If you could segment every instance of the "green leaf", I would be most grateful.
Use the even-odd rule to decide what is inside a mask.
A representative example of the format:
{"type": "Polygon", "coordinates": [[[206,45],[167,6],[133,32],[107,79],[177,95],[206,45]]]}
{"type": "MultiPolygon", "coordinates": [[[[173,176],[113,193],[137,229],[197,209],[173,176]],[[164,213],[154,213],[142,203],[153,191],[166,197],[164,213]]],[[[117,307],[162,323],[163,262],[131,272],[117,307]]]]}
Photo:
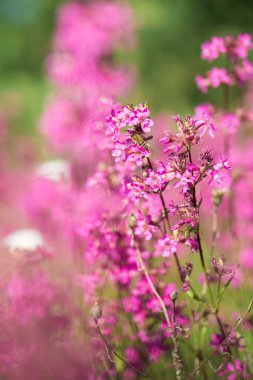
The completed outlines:
{"type": "Polygon", "coordinates": [[[186,293],[189,297],[199,302],[204,303],[204,300],[200,298],[196,292],[195,293],[194,289],[190,288],[186,293]]]}
{"type": "Polygon", "coordinates": [[[223,296],[225,291],[228,287],[233,279],[234,279],[235,273],[234,273],[225,284],[220,291],[218,297],[218,304],[219,304],[223,296]]]}
{"type": "Polygon", "coordinates": [[[201,347],[204,347],[205,342],[205,338],[207,330],[207,326],[205,325],[203,325],[201,329],[200,339],[200,343],[201,347]]]}

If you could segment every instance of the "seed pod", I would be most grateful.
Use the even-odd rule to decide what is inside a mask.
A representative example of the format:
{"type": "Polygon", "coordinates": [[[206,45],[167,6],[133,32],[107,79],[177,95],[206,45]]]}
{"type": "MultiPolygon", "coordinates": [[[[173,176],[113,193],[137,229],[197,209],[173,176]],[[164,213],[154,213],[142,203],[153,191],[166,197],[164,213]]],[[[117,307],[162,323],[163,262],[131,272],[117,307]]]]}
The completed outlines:
{"type": "Polygon", "coordinates": [[[90,316],[96,321],[101,318],[102,313],[102,309],[100,305],[96,302],[95,302],[91,308],[90,311],[90,316]]]}

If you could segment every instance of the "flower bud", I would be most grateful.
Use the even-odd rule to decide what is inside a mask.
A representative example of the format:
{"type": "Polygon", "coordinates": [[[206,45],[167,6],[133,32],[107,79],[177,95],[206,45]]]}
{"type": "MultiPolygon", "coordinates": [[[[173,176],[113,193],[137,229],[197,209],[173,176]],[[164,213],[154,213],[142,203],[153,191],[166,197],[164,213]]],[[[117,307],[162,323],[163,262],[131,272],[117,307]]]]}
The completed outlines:
{"type": "Polygon", "coordinates": [[[96,321],[101,318],[102,313],[102,309],[100,305],[96,302],[95,302],[91,308],[90,311],[90,316],[96,321]]]}
{"type": "Polygon", "coordinates": [[[128,226],[131,230],[132,229],[136,226],[136,218],[134,214],[131,214],[128,219],[128,226]]]}
{"type": "Polygon", "coordinates": [[[225,189],[215,189],[214,191],[213,189],[212,196],[212,201],[215,207],[219,207],[220,204],[226,191],[225,189]]]}
{"type": "Polygon", "coordinates": [[[170,296],[170,297],[173,303],[174,302],[176,301],[178,297],[178,293],[175,291],[173,291],[170,296]]]}
{"type": "Polygon", "coordinates": [[[186,264],[186,271],[189,277],[191,275],[193,267],[192,263],[188,262],[186,264]]]}

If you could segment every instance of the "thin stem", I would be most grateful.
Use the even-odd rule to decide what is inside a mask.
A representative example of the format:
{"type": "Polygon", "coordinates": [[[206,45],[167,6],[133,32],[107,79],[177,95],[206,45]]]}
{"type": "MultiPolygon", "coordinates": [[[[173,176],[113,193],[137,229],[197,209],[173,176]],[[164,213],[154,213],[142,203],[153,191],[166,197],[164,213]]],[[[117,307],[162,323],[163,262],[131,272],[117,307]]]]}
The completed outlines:
{"type": "Polygon", "coordinates": [[[194,375],[195,372],[200,370],[205,363],[209,361],[214,354],[224,345],[227,345],[233,335],[238,329],[245,320],[250,312],[253,306],[253,297],[250,302],[246,311],[242,317],[240,317],[234,327],[226,337],[225,335],[225,337],[221,343],[213,349],[213,350],[209,355],[196,370],[195,369],[191,375],[194,375]]]}
{"type": "Polygon", "coordinates": [[[96,329],[98,334],[102,340],[105,346],[108,358],[111,363],[115,363],[111,355],[115,355],[117,357],[129,367],[135,371],[137,373],[142,376],[147,377],[147,375],[146,375],[140,370],[124,359],[115,349],[111,347],[102,333],[97,319],[94,319],[96,325],[96,329]]]}
{"type": "Polygon", "coordinates": [[[212,237],[211,246],[211,256],[213,255],[215,248],[217,236],[218,230],[218,206],[216,205],[214,205],[213,216],[212,237]]]}
{"type": "Polygon", "coordinates": [[[132,236],[132,244],[135,248],[136,249],[137,259],[150,287],[151,290],[159,302],[163,312],[167,325],[169,330],[172,331],[172,335],[171,335],[174,348],[172,356],[173,356],[173,364],[176,370],[176,376],[177,380],[181,380],[182,379],[181,375],[182,369],[182,360],[179,353],[176,330],[172,320],[170,318],[163,300],[162,299],[155,287],[150,277],[147,269],[143,260],[140,252],[139,247],[135,239],[134,232],[135,231],[131,230],[132,236]]]}
{"type": "Polygon", "coordinates": [[[161,192],[159,194],[161,202],[163,207],[163,212],[164,210],[165,217],[167,224],[168,230],[171,236],[172,234],[171,226],[170,222],[167,208],[166,207],[165,201],[163,196],[161,192]]]}
{"type": "Polygon", "coordinates": [[[207,271],[205,262],[204,257],[202,246],[199,231],[197,234],[197,241],[199,248],[200,258],[201,264],[204,274],[207,287],[210,298],[211,304],[213,308],[214,306],[214,299],[211,288],[209,280],[207,271]]]}
{"type": "MultiPolygon", "coordinates": [[[[162,205],[164,214],[166,220],[168,232],[169,232],[170,236],[172,236],[172,231],[169,216],[168,211],[166,207],[166,205],[162,192],[160,192],[159,195],[162,205]]],[[[177,253],[175,251],[174,255],[180,279],[182,282],[182,277],[181,275],[182,271],[181,266],[177,253]]],[[[150,169],[153,170],[153,167],[151,161],[149,157],[147,157],[148,164],[150,169]]]]}
{"type": "MultiPolygon", "coordinates": [[[[167,225],[168,230],[170,234],[171,236],[172,234],[171,225],[170,223],[168,211],[166,207],[165,201],[163,196],[162,192],[159,192],[159,196],[163,207],[163,210],[167,225]]],[[[151,170],[153,170],[153,167],[151,161],[149,157],[147,157],[148,164],[151,170]]]]}
{"type": "MultiPolygon", "coordinates": [[[[199,251],[201,264],[204,274],[207,287],[211,302],[211,303],[214,308],[214,300],[208,277],[203,251],[201,241],[199,230],[199,225],[198,228],[196,235],[197,235],[197,242],[199,247],[199,251]]],[[[198,209],[196,194],[196,186],[194,185],[192,185],[192,202],[195,209],[198,209]]],[[[192,158],[190,148],[189,150],[189,160],[192,165],[192,158]]]]}
{"type": "MultiPolygon", "coordinates": [[[[202,247],[199,229],[199,225],[196,233],[197,237],[197,241],[199,248],[200,259],[202,268],[204,273],[205,279],[206,284],[210,299],[212,308],[214,309],[214,305],[215,305],[212,291],[209,280],[206,266],[202,247]]],[[[218,309],[216,309],[213,313],[219,326],[222,335],[224,339],[226,337],[224,327],[218,313],[218,309]]],[[[196,194],[196,187],[194,184],[192,187],[192,202],[194,207],[198,209],[196,194]]],[[[189,150],[189,160],[191,164],[192,162],[192,158],[190,148],[189,150]]],[[[228,346],[228,350],[231,355],[231,351],[229,347],[228,346]]]]}
{"type": "Polygon", "coordinates": [[[219,275],[218,283],[217,292],[217,299],[218,297],[220,292],[221,282],[221,277],[223,276],[219,275]]]}
{"type": "Polygon", "coordinates": [[[223,86],[223,108],[225,111],[229,111],[230,97],[229,90],[229,86],[225,84],[223,86]]]}

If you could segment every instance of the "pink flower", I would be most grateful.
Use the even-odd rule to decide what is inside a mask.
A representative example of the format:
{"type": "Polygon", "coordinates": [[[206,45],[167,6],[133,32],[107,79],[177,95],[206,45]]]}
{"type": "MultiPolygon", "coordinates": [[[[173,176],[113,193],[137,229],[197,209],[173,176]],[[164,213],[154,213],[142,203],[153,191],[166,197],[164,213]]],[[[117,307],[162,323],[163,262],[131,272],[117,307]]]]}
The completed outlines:
{"type": "Polygon", "coordinates": [[[136,215],[136,226],[134,230],[136,235],[137,235],[144,238],[145,240],[149,240],[152,239],[153,235],[156,231],[156,227],[155,226],[151,224],[151,216],[149,215],[145,216],[147,217],[142,216],[141,212],[139,211],[136,215]]]}
{"type": "Polygon", "coordinates": [[[164,133],[164,137],[160,139],[160,142],[163,144],[171,144],[163,150],[166,154],[167,152],[171,153],[175,153],[179,152],[184,145],[184,142],[183,137],[181,134],[177,133],[177,134],[171,131],[165,131],[164,133]]]}
{"type": "Polygon", "coordinates": [[[212,67],[207,73],[207,77],[205,78],[199,75],[195,78],[197,85],[199,88],[201,92],[205,93],[208,91],[208,87],[218,88],[222,83],[229,86],[233,84],[233,80],[232,79],[227,72],[226,68],[222,68],[212,67]]]}
{"type": "Polygon", "coordinates": [[[125,142],[122,142],[116,141],[114,147],[113,151],[112,152],[112,156],[115,157],[115,162],[124,161],[122,162],[126,161],[127,157],[127,146],[125,142]]]}
{"type": "Polygon", "coordinates": [[[134,163],[138,166],[141,166],[143,163],[143,159],[144,157],[148,157],[150,155],[149,151],[144,148],[143,147],[136,144],[132,144],[128,145],[127,152],[127,160],[134,163]]]}
{"type": "Polygon", "coordinates": [[[194,121],[195,127],[195,131],[200,130],[200,134],[201,138],[203,137],[207,129],[210,136],[210,137],[214,138],[214,132],[218,131],[217,130],[217,128],[215,124],[211,121],[209,116],[208,115],[208,114],[203,113],[202,116],[202,118],[199,118],[194,121]]]}
{"type": "Polygon", "coordinates": [[[161,164],[160,163],[160,168],[156,170],[147,170],[146,175],[143,180],[144,184],[155,192],[159,192],[163,190],[168,184],[170,182],[175,178],[175,171],[173,170],[167,172],[167,170],[165,166],[161,166],[161,164]]]}
{"type": "Polygon", "coordinates": [[[230,114],[226,113],[228,114],[223,114],[219,123],[220,126],[225,133],[233,134],[236,133],[238,128],[240,124],[240,120],[239,119],[236,115],[231,113],[230,114]]]}
{"type": "Polygon", "coordinates": [[[199,89],[202,93],[207,93],[209,85],[209,80],[200,75],[197,75],[195,78],[196,83],[199,89]]]}
{"type": "Polygon", "coordinates": [[[142,129],[144,133],[150,132],[151,128],[154,124],[153,120],[149,119],[150,111],[148,108],[146,103],[140,103],[139,106],[135,107],[134,111],[135,115],[134,119],[133,120],[133,124],[136,125],[140,124],[142,129]]]}
{"type": "Polygon", "coordinates": [[[214,164],[214,170],[218,170],[223,169],[230,170],[231,168],[229,161],[227,159],[223,159],[222,156],[220,160],[215,166],[214,164]]]}
{"type": "Polygon", "coordinates": [[[248,373],[247,374],[248,370],[245,364],[240,361],[239,359],[235,359],[233,363],[226,363],[218,373],[219,376],[224,378],[225,375],[228,380],[234,380],[238,378],[243,379],[249,379],[250,377],[248,373]]]}
{"type": "Polygon", "coordinates": [[[201,44],[201,58],[210,62],[218,58],[221,53],[225,53],[226,51],[225,43],[223,38],[214,36],[215,37],[212,37],[210,41],[207,41],[201,44]]]}
{"type": "Polygon", "coordinates": [[[165,235],[165,237],[163,238],[158,240],[158,246],[157,244],[158,249],[162,251],[162,256],[165,257],[169,257],[173,255],[173,254],[177,252],[177,248],[178,244],[177,240],[170,237],[170,235],[165,235]]]}
{"type": "Polygon", "coordinates": [[[196,106],[194,110],[195,111],[194,118],[196,119],[200,119],[204,116],[202,115],[206,115],[207,118],[211,118],[213,115],[215,111],[214,106],[210,103],[204,103],[196,106]]]}
{"type": "Polygon", "coordinates": [[[238,58],[243,59],[247,58],[247,57],[249,50],[253,49],[252,37],[248,34],[239,34],[237,38],[237,44],[233,51],[233,52],[238,58]]]}
{"type": "Polygon", "coordinates": [[[242,265],[245,269],[253,269],[253,250],[250,248],[243,248],[240,252],[240,261],[242,265]]]}
{"type": "Polygon", "coordinates": [[[235,79],[240,83],[238,84],[242,84],[248,80],[252,78],[253,74],[253,67],[252,63],[247,60],[243,60],[241,65],[236,65],[233,70],[233,75],[234,73],[235,79]]]}
{"type": "Polygon", "coordinates": [[[183,192],[186,192],[189,186],[189,184],[193,184],[196,178],[195,178],[189,170],[186,170],[183,174],[179,173],[176,173],[176,177],[178,180],[178,181],[174,183],[174,188],[179,188],[177,187],[182,186],[183,190],[183,192]]]}
{"type": "Polygon", "coordinates": [[[125,358],[128,362],[133,363],[134,363],[138,362],[139,358],[139,353],[137,349],[133,347],[128,347],[125,351],[125,358]]]}
{"type": "Polygon", "coordinates": [[[128,183],[126,183],[126,187],[124,182],[124,187],[128,197],[130,199],[134,202],[136,202],[143,198],[143,199],[147,199],[147,194],[145,190],[145,186],[143,184],[134,182],[128,183]]]}
{"type": "Polygon", "coordinates": [[[209,81],[211,87],[216,88],[220,86],[222,84],[230,85],[232,84],[232,80],[228,74],[226,69],[224,68],[220,68],[214,67],[210,69],[210,70],[207,74],[209,81]]]}

